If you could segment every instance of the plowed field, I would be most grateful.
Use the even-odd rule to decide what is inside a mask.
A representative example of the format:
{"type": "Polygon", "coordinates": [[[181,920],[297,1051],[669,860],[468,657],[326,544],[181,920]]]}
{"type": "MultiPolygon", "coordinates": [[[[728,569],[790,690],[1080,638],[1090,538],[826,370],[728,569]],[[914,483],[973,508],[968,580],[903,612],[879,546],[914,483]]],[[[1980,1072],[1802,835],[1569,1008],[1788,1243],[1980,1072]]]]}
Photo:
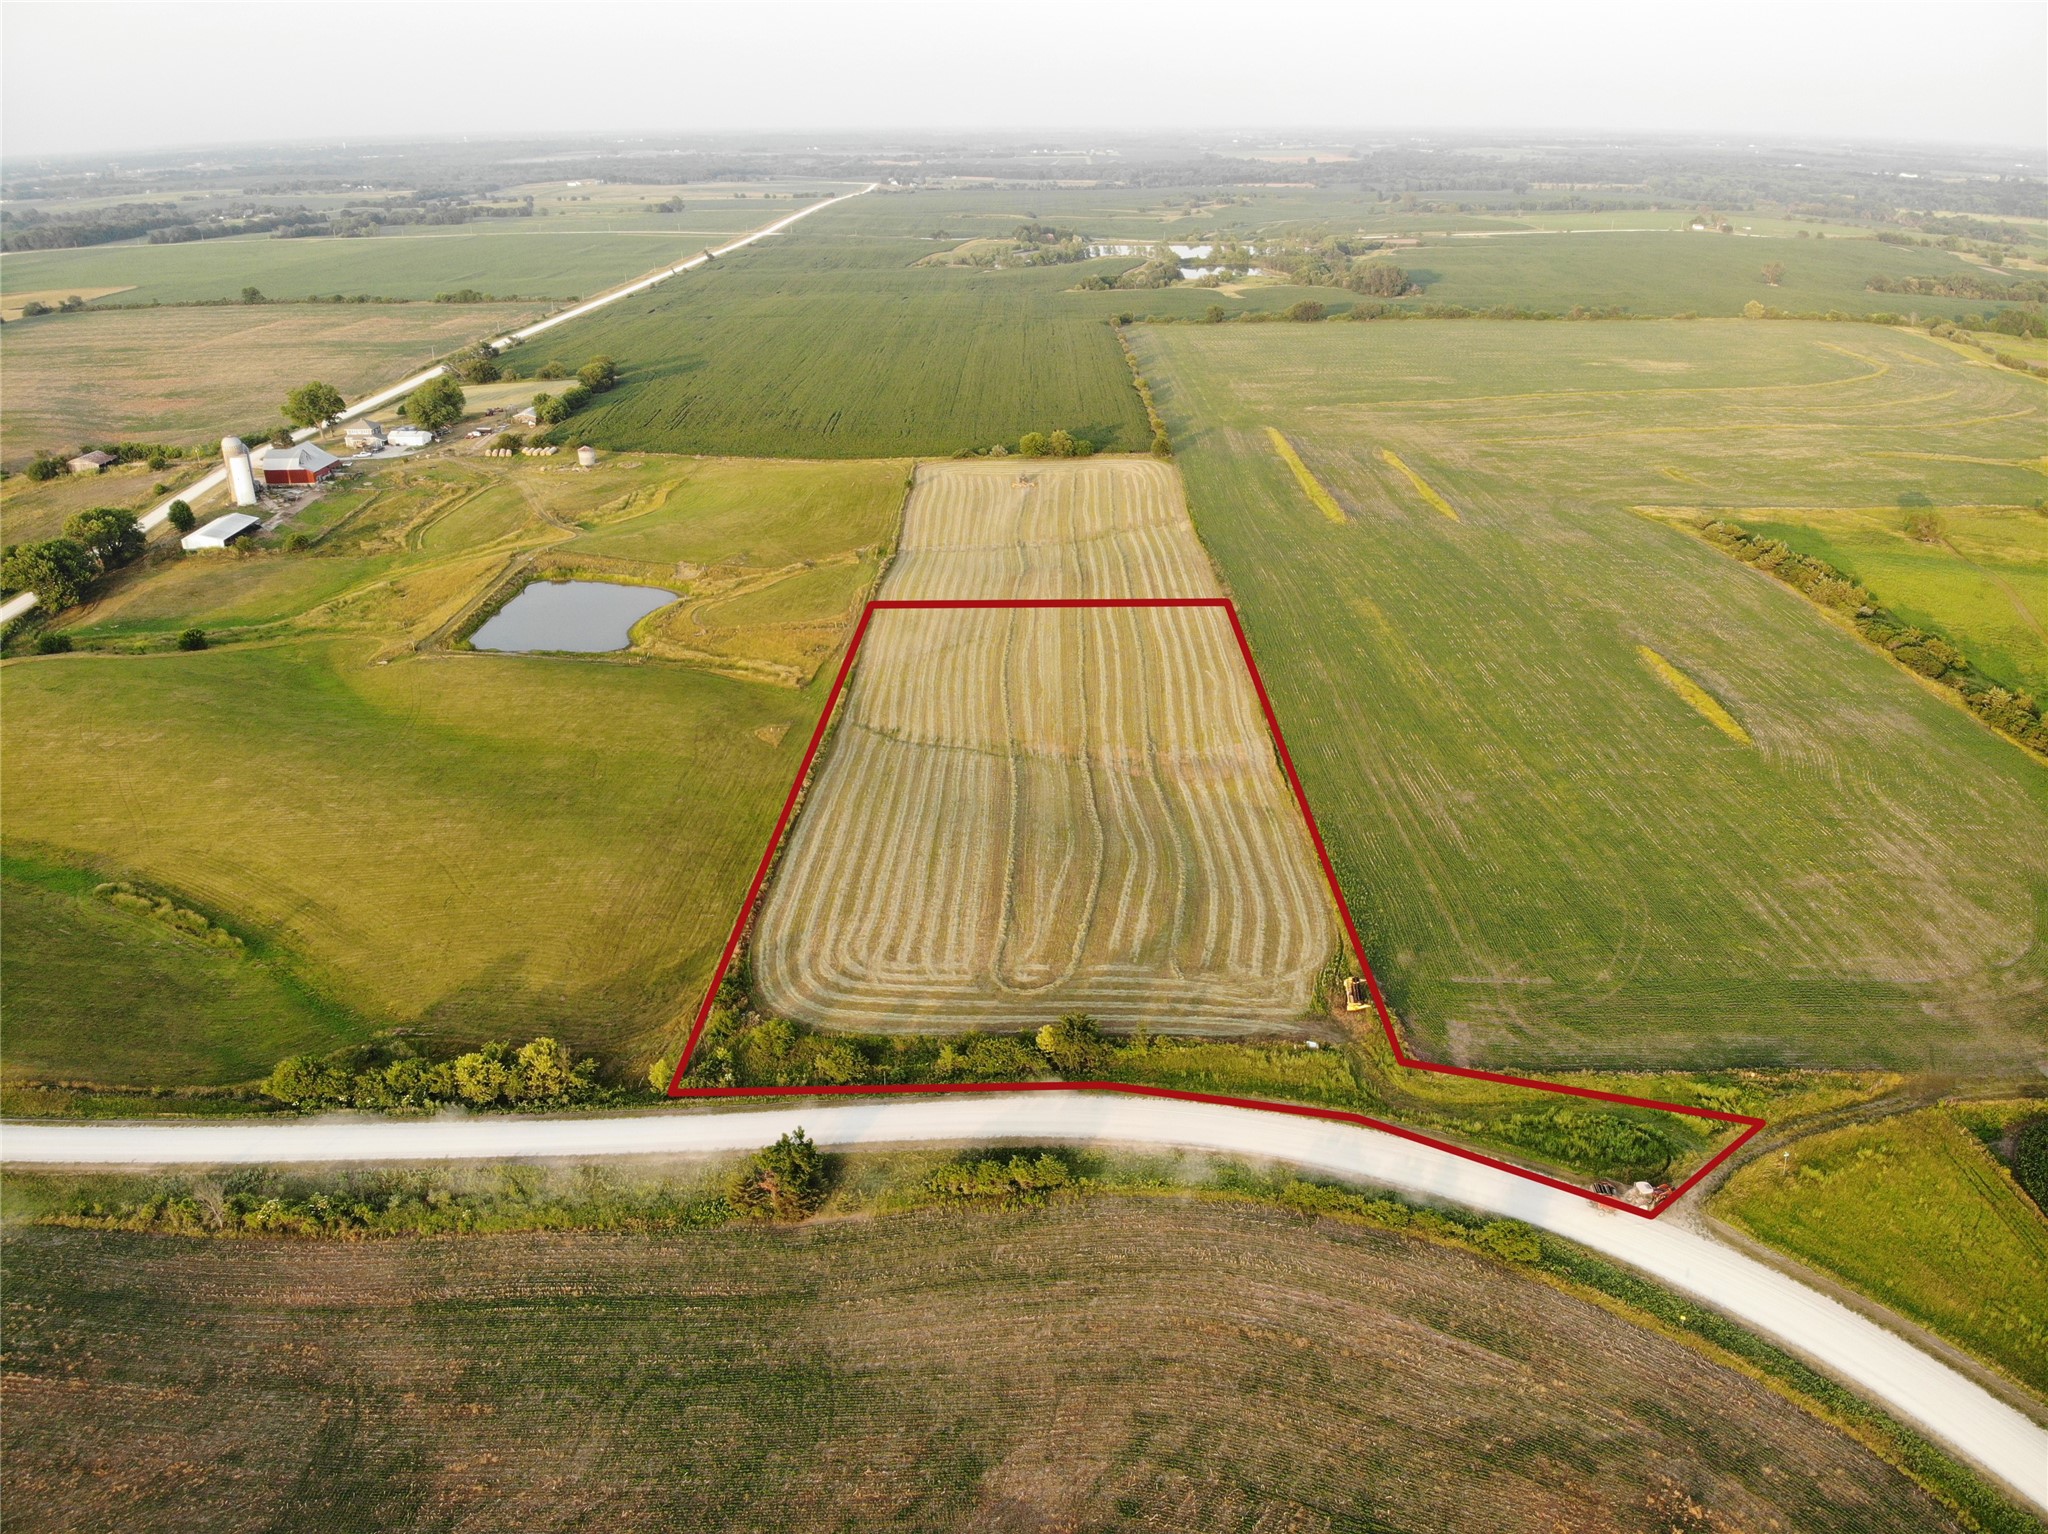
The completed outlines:
{"type": "MultiPolygon", "coordinates": [[[[772,1010],[821,1025],[903,1030],[1008,1027],[1084,1010],[1109,1023],[1217,1033],[1285,1028],[1301,1021],[1315,974],[1336,943],[1334,916],[1226,617],[1219,609],[944,610],[879,612],[865,640],[837,731],[762,910],[752,954],[755,982],[772,1010]]],[[[923,469],[909,503],[900,555],[880,594],[886,599],[1205,597],[1219,594],[1169,468],[1130,460],[1073,464],[951,464],[923,469]]]]}

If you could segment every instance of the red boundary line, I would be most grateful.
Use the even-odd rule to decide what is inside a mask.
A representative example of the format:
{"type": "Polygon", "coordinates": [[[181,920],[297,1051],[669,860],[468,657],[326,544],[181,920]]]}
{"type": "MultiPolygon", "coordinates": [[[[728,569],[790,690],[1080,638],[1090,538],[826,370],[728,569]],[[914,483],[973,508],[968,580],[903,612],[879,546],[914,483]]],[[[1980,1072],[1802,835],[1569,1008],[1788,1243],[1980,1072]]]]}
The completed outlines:
{"type": "Polygon", "coordinates": [[[674,1099],[776,1096],[877,1095],[1049,1090],[1099,1091],[1255,1109],[1358,1125],[1424,1145],[1620,1211],[1654,1219],[1765,1127],[1762,1118],[1423,1060],[1409,1054],[1400,1040],[1290,753],[1235,605],[1226,598],[988,599],[972,600],[870,600],[865,606],[704,997],[667,1093],[674,1099]],[[1116,1081],[1028,1081],[999,1083],[867,1084],[684,1088],[683,1077],[700,1042],[719,989],[737,951],[874,614],[879,611],[969,609],[1101,609],[1106,608],[1211,608],[1225,612],[1354,954],[1396,1063],[1406,1068],[1747,1126],[1744,1131],[1649,1210],[1368,1115],[1305,1104],[1238,1097],[1116,1081]]]}

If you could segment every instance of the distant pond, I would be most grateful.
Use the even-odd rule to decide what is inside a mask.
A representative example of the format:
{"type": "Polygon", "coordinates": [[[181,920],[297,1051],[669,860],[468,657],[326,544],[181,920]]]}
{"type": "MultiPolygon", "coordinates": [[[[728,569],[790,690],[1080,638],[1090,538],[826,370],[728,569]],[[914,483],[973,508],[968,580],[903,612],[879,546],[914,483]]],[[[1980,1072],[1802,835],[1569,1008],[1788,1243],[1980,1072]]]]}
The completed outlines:
{"type": "Polygon", "coordinates": [[[469,642],[475,649],[504,652],[536,651],[605,652],[628,648],[632,626],[641,618],[678,599],[678,594],[664,589],[595,581],[531,583],[472,635],[469,642]]]}

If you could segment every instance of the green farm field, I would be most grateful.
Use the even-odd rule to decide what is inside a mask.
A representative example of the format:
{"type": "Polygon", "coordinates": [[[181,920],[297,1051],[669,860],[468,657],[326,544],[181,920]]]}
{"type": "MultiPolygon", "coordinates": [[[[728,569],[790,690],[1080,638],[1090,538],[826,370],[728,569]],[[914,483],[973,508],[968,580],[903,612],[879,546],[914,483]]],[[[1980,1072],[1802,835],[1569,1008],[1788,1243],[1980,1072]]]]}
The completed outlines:
{"type": "Polygon", "coordinates": [[[1983,1142],[2023,1115],[2043,1111],[2039,1101],[1941,1106],[1794,1140],[1788,1156],[1766,1155],[1738,1172],[1715,1198],[1712,1211],[1754,1237],[1836,1276],[1956,1342],[2038,1392],[2048,1394],[2048,1221],[1983,1142]]]}
{"type": "MultiPolygon", "coordinates": [[[[204,1239],[11,1223],[5,1246],[11,1413],[4,1485],[13,1528],[444,1527],[845,1530],[852,1527],[1389,1530],[1796,1528],[1807,1534],[1880,1534],[2023,1525],[1978,1491],[1969,1523],[1865,1445],[1724,1360],[1466,1250],[1243,1203],[1105,1196],[1033,1209],[932,1209],[779,1228],[467,1236],[461,1240],[204,1239]]],[[[509,1184],[541,1182],[531,1167],[492,1169],[509,1184]]],[[[617,1175],[583,1168],[585,1197],[617,1175]]]]}
{"type": "Polygon", "coordinates": [[[635,187],[631,201],[559,205],[546,217],[482,220],[457,226],[398,226],[373,236],[279,239],[261,235],[167,244],[132,242],[64,250],[11,252],[0,285],[4,292],[126,288],[103,302],[126,305],[238,298],[244,285],[254,285],[274,300],[298,300],[314,294],[422,300],[462,288],[533,298],[587,297],[802,207],[786,198],[707,199],[696,189],[635,187]],[[643,207],[673,194],[686,197],[683,213],[650,215],[643,207]]]}
{"type": "Polygon", "coordinates": [[[155,558],[64,619],[79,653],[5,662],[7,851],[35,866],[21,881],[34,897],[0,911],[10,966],[66,965],[76,985],[10,995],[8,1071],[15,1078],[215,1083],[249,1079],[286,1047],[402,1023],[448,1043],[550,1030],[616,1057],[648,1049],[704,980],[821,700],[816,667],[836,649],[896,530],[904,464],[765,464],[629,458],[581,475],[546,461],[467,458],[397,464],[309,506],[292,526],[315,539],[310,550],[155,558]],[[646,643],[626,658],[482,654],[451,647],[488,593],[531,576],[582,571],[669,586],[685,599],[646,621],[646,643]],[[241,1034],[233,1010],[270,983],[137,934],[104,974],[71,961],[116,914],[88,895],[96,879],[127,879],[205,913],[249,941],[251,955],[318,1000],[241,1034]],[[152,987],[141,976],[198,965],[224,990],[220,1009],[180,1006],[205,977],[152,987]],[[179,654],[174,637],[189,625],[207,630],[214,648],[179,654]]]}
{"type": "Polygon", "coordinates": [[[1132,337],[1175,434],[1195,520],[1242,611],[1308,792],[1389,998],[1425,1054],[1486,1065],[1808,1065],[2028,1069],[2048,1048],[2048,778],[2036,763],[1772,580],[1633,510],[1640,506],[1884,505],[1912,492],[1944,505],[2027,507],[2042,494],[2039,449],[2046,397],[2036,382],[1968,363],[1919,336],[1871,327],[1710,321],[1567,326],[1470,322],[1136,328],[1132,337]],[[1266,437],[1281,428],[1346,514],[1338,525],[1312,505],[1266,437]],[[1736,725],[1726,734],[1651,657],[1736,725]],[[1388,451],[1456,514],[1435,509],[1388,451]]]}
{"type": "MultiPolygon", "coordinates": [[[[9,325],[0,379],[8,400],[0,440],[0,461],[14,469],[43,449],[75,454],[82,443],[134,440],[217,446],[223,434],[284,426],[279,407],[286,393],[313,378],[329,382],[351,400],[375,392],[429,365],[439,356],[539,317],[540,306],[409,304],[364,306],[282,305],[182,308],[56,315],[9,325]]],[[[19,487],[10,480],[3,493],[10,519],[19,487]]]]}

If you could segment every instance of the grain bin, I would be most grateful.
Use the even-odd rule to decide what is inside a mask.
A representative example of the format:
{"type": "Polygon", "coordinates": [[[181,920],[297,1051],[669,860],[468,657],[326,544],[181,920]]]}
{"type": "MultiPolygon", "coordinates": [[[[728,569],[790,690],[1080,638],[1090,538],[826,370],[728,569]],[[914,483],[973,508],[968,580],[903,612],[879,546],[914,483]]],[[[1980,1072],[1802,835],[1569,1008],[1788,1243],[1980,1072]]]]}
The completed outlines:
{"type": "Polygon", "coordinates": [[[232,502],[239,507],[256,505],[257,497],[253,464],[246,446],[238,437],[229,436],[222,439],[221,450],[227,471],[232,502]]]}
{"type": "Polygon", "coordinates": [[[597,453],[593,446],[582,445],[577,448],[577,462],[579,467],[587,469],[595,466],[597,459],[597,453]]]}

